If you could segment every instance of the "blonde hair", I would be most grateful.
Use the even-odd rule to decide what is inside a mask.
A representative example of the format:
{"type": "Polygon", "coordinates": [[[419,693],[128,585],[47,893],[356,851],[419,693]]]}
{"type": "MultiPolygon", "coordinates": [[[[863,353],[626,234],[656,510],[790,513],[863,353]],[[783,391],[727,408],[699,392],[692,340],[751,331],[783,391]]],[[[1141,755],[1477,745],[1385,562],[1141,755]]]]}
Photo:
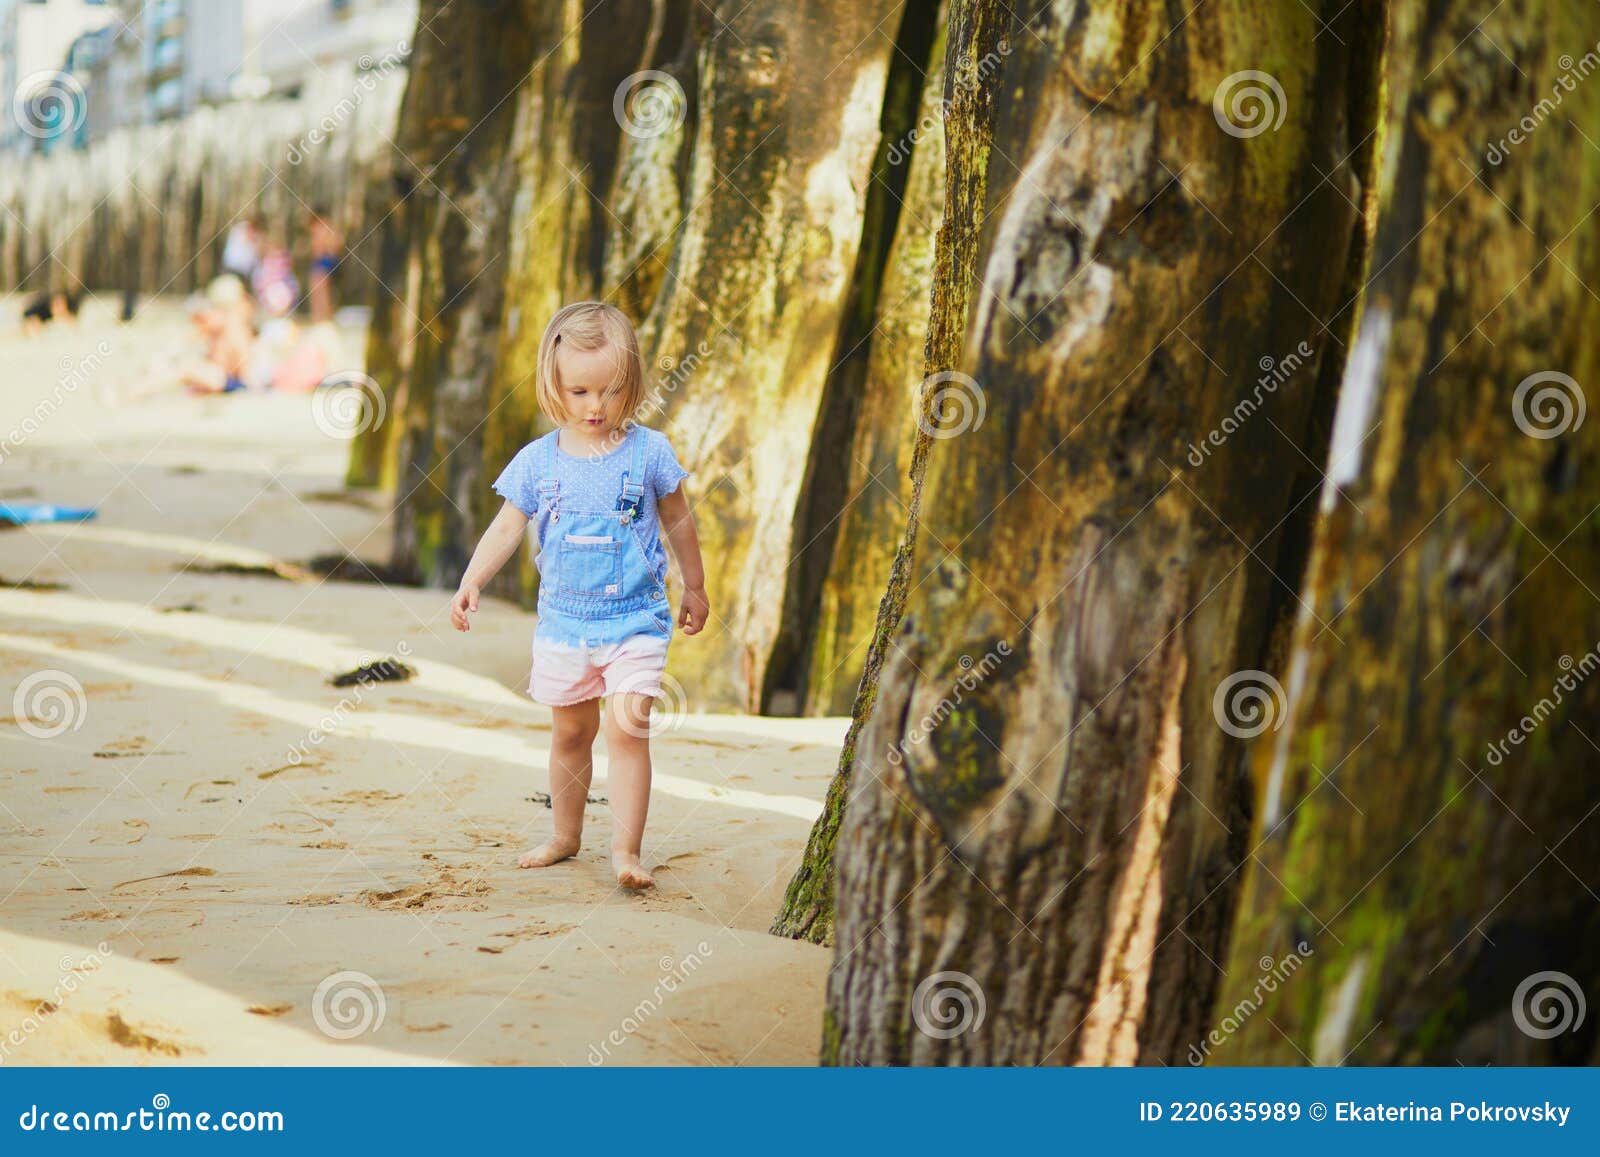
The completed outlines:
{"type": "Polygon", "coordinates": [[[620,393],[624,399],[619,423],[627,425],[644,401],[643,369],[637,336],[631,322],[618,308],[602,302],[584,301],[564,305],[550,320],[541,338],[536,365],[536,392],[539,406],[548,417],[559,423],[569,416],[563,399],[556,358],[558,348],[563,343],[583,353],[610,347],[620,354],[620,372],[607,391],[607,395],[620,393]]]}

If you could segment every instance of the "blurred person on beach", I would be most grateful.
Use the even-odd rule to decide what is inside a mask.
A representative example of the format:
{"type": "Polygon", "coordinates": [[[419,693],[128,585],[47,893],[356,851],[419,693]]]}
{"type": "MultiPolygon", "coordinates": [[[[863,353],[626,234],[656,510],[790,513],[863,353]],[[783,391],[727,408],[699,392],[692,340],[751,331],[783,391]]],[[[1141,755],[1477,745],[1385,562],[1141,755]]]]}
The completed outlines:
{"type": "Polygon", "coordinates": [[[307,223],[311,252],[311,270],[309,282],[310,307],[313,323],[322,323],[333,320],[336,306],[334,296],[333,277],[343,254],[343,237],[328,219],[327,211],[319,206],[309,213],[307,223]]]}
{"type": "Polygon", "coordinates": [[[230,393],[246,389],[255,339],[252,323],[254,306],[237,277],[224,274],[217,277],[208,285],[205,297],[191,304],[190,319],[207,345],[205,356],[182,369],[179,376],[183,385],[195,394],[230,393]]]}
{"type": "Polygon", "coordinates": [[[261,228],[255,217],[246,217],[234,222],[227,234],[221,261],[223,272],[233,275],[246,287],[250,287],[261,259],[261,228]]]}
{"type": "Polygon", "coordinates": [[[37,294],[23,309],[22,320],[24,333],[31,336],[41,331],[45,325],[53,321],[76,322],[81,300],[80,296],[61,289],[56,289],[45,293],[37,294]]]}
{"type": "Polygon", "coordinates": [[[605,732],[613,826],[611,863],[621,886],[644,889],[655,883],[640,858],[651,784],[650,711],[660,689],[675,622],[667,595],[667,557],[661,541],[663,531],[684,581],[677,624],[690,636],[703,629],[710,611],[696,526],[682,482],[688,476],[664,435],[633,420],[644,401],[643,369],[635,329],[619,310],[601,302],[578,302],[559,309],[542,335],[536,365],[538,404],[557,428],[520,449],[493,485],[506,501],[475,549],[449,609],[453,626],[467,632],[483,588],[522,545],[530,520],[538,527],[540,581],[529,694],[554,714],[550,777],[554,830],[551,838],[520,856],[518,867],[546,867],[579,852],[602,696],[606,697],[605,732]]]}
{"type": "Polygon", "coordinates": [[[256,356],[252,364],[251,382],[270,386],[279,365],[288,358],[299,342],[299,333],[293,315],[299,296],[299,284],[294,274],[292,257],[280,234],[275,233],[264,243],[252,283],[260,313],[257,326],[256,356]]]}
{"type": "Polygon", "coordinates": [[[275,238],[262,247],[260,258],[252,274],[250,286],[265,316],[263,326],[270,324],[273,320],[287,318],[293,311],[299,295],[299,285],[294,275],[292,258],[286,248],[275,238]]]}

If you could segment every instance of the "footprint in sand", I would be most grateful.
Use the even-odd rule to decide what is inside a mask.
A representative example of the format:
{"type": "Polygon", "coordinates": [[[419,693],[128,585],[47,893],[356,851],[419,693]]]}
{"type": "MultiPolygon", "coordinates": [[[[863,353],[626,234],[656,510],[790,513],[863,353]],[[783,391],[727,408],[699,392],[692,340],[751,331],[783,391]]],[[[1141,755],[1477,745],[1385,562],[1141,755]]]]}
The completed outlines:
{"type": "Polygon", "coordinates": [[[297,764],[295,763],[285,764],[256,774],[259,780],[269,780],[282,776],[284,780],[321,777],[333,774],[331,770],[326,769],[320,762],[305,761],[297,764]]]}
{"type": "Polygon", "coordinates": [[[147,737],[141,735],[115,741],[94,752],[93,757],[103,759],[128,758],[146,754],[149,750],[147,737]]]}
{"type": "Polygon", "coordinates": [[[209,791],[213,794],[202,796],[199,802],[203,804],[221,802],[225,797],[216,793],[215,787],[236,786],[238,781],[230,779],[213,779],[192,783],[185,791],[183,799],[188,800],[196,790],[209,791]]]}
{"type": "Polygon", "coordinates": [[[548,925],[535,924],[530,926],[507,931],[492,933],[490,938],[505,938],[515,940],[546,937],[566,932],[575,926],[570,924],[548,925]]]}
{"type": "Polygon", "coordinates": [[[320,835],[328,828],[333,827],[333,822],[300,810],[278,813],[287,819],[281,822],[276,821],[263,826],[259,831],[278,831],[301,835],[320,835]]]}
{"type": "Polygon", "coordinates": [[[107,921],[121,919],[121,913],[110,909],[94,909],[77,912],[64,918],[66,922],[107,921]]]}
{"type": "MultiPolygon", "coordinates": [[[[121,1047],[174,1057],[185,1055],[185,1049],[175,1042],[163,1039],[134,1027],[126,1022],[118,1012],[113,1011],[105,1018],[104,1031],[110,1040],[121,1047]]],[[[197,1049],[189,1051],[203,1051],[197,1049]]]]}
{"type": "Polygon", "coordinates": [[[402,795],[382,790],[357,790],[326,800],[327,805],[364,805],[368,806],[403,799],[402,795]]]}
{"type": "Polygon", "coordinates": [[[251,1005],[244,1010],[250,1014],[266,1017],[279,1017],[291,1012],[295,1007],[293,1003],[281,1003],[269,1005],[251,1005]]]}
{"type": "Polygon", "coordinates": [[[482,880],[459,881],[449,870],[444,870],[429,884],[411,884],[395,890],[369,890],[361,893],[360,898],[368,906],[380,909],[468,911],[485,911],[489,906],[478,898],[492,894],[493,887],[482,880]]]}
{"type": "Polygon", "coordinates": [[[341,902],[342,897],[336,894],[309,894],[285,902],[290,906],[302,906],[309,907],[333,905],[341,902]]]}
{"type": "Polygon", "coordinates": [[[109,891],[114,894],[121,889],[136,884],[181,877],[209,877],[217,875],[216,870],[205,867],[190,867],[184,869],[143,877],[121,882],[112,887],[109,891]]]}
{"type": "Polygon", "coordinates": [[[90,840],[91,844],[115,844],[125,846],[136,844],[143,840],[148,833],[149,823],[142,819],[125,819],[119,828],[104,829],[90,840]]]}
{"type": "MultiPolygon", "coordinates": [[[[391,708],[409,708],[439,717],[469,720],[476,724],[484,713],[480,710],[464,708],[447,702],[425,700],[411,697],[393,696],[386,701],[391,708]]],[[[502,721],[495,720],[490,722],[497,724],[502,721]]]]}

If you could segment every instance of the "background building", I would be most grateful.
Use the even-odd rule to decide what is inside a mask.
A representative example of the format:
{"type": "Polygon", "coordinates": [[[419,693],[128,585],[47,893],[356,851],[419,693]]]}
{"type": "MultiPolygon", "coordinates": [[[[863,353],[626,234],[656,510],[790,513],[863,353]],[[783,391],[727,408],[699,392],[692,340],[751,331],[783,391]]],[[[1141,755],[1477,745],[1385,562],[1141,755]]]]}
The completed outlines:
{"type": "Polygon", "coordinates": [[[0,93],[5,96],[4,125],[0,141],[6,149],[28,151],[48,147],[53,141],[75,137],[84,120],[82,87],[66,71],[69,52],[83,34],[110,24],[115,17],[115,7],[104,0],[0,0],[0,93]]]}
{"type": "Polygon", "coordinates": [[[246,85],[261,92],[319,101],[347,93],[353,73],[390,53],[403,55],[415,31],[417,14],[416,0],[249,0],[247,17],[249,46],[241,73],[246,85]]]}
{"type": "Polygon", "coordinates": [[[244,0],[119,0],[116,20],[102,35],[104,42],[95,49],[89,84],[88,139],[94,140],[123,125],[171,120],[205,104],[220,103],[232,98],[231,84],[245,54],[244,0]]]}
{"type": "Polygon", "coordinates": [[[386,58],[404,57],[416,20],[417,0],[0,0],[0,90],[10,107],[0,145],[17,152],[91,143],[122,126],[174,120],[202,106],[271,96],[319,102],[347,94],[355,74],[386,58]],[[64,94],[60,101],[31,102],[52,112],[16,114],[18,86],[29,79],[64,94]]]}

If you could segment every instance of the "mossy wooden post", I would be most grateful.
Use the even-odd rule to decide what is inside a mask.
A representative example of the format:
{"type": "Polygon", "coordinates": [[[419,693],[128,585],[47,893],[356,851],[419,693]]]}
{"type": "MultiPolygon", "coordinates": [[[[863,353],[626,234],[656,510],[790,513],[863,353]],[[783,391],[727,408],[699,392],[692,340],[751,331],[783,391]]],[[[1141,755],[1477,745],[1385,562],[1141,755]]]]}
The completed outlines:
{"type": "Polygon", "coordinates": [[[1585,53],[1600,54],[1600,14],[1591,6],[1527,0],[1473,13],[1447,5],[1397,5],[1388,79],[1391,104],[1373,286],[1340,400],[1328,483],[1278,728],[1256,741],[1258,813],[1218,1012],[1189,1060],[1236,1064],[1592,1064],[1600,973],[1600,731],[1590,724],[1600,716],[1600,522],[1596,518],[1600,423],[1581,420],[1600,380],[1600,307],[1592,282],[1600,261],[1600,155],[1579,127],[1600,124],[1600,89],[1572,69],[1585,53]]]}
{"type": "MultiPolygon", "coordinates": [[[[353,438],[346,476],[347,486],[393,489],[396,433],[401,427],[400,416],[405,411],[420,319],[414,313],[420,297],[418,254],[412,248],[415,175],[398,155],[375,174],[364,193],[364,231],[370,234],[367,244],[376,262],[365,358],[365,373],[383,396],[382,408],[353,438]]],[[[403,100],[399,123],[408,123],[403,100]]]]}
{"type": "MultiPolygon", "coordinates": [[[[983,218],[994,94],[1003,72],[998,68],[968,74],[951,71],[949,62],[989,60],[999,55],[1010,17],[1001,5],[977,0],[951,0],[946,38],[946,63],[937,80],[942,124],[938,133],[944,173],[943,210],[935,241],[922,365],[924,382],[952,369],[958,359],[969,306],[978,235],[983,218]]],[[[844,743],[839,768],[772,929],[774,934],[831,944],[835,919],[833,856],[860,732],[876,698],[880,673],[911,587],[911,564],[917,541],[921,488],[935,425],[930,405],[939,385],[936,379],[931,389],[924,385],[917,399],[905,398],[913,431],[908,477],[909,496],[904,529],[890,568],[851,712],[853,718],[844,743]]],[[[870,379],[876,397],[893,390],[886,377],[870,379]]],[[[857,440],[890,438],[888,430],[858,433],[857,440]]],[[[918,227],[916,216],[902,223],[902,234],[918,227]]],[[[830,585],[844,578],[837,566],[830,578],[830,585]]]]}
{"type": "Polygon", "coordinates": [[[674,646],[668,672],[682,682],[694,709],[757,709],[784,601],[804,467],[860,241],[866,184],[875,150],[891,41],[879,28],[899,7],[890,0],[728,0],[707,7],[712,29],[701,45],[696,117],[681,229],[643,336],[661,385],[657,426],[667,432],[693,477],[689,484],[708,567],[708,590],[714,617],[703,634],[674,646]]]}
{"type": "Polygon", "coordinates": [[[928,288],[933,278],[937,233],[944,202],[943,114],[946,16],[942,7],[908,5],[902,17],[886,90],[878,156],[875,160],[856,274],[813,440],[783,629],[767,675],[766,708],[777,713],[848,715],[870,649],[876,617],[906,525],[928,326],[928,288]]]}
{"type": "MultiPolygon", "coordinates": [[[[439,193],[418,167],[427,152],[429,137],[436,132],[435,105],[443,100],[444,75],[452,62],[445,36],[457,34],[462,22],[453,19],[444,0],[427,0],[419,6],[419,36],[413,32],[407,78],[387,159],[365,191],[363,232],[376,253],[376,285],[367,337],[366,372],[383,396],[382,408],[372,412],[375,420],[362,425],[352,443],[347,484],[393,490],[397,483],[400,436],[407,428],[413,376],[421,337],[436,341],[424,307],[425,227],[439,193]]],[[[396,493],[397,504],[405,504],[409,494],[396,493]]]]}
{"type": "Polygon", "coordinates": [[[1061,0],[1007,35],[1012,48],[996,98],[977,288],[959,372],[949,380],[923,492],[914,582],[856,753],[837,849],[836,958],[828,988],[822,1057],[832,1063],[1160,1063],[1201,1032],[1226,935],[1248,798],[1237,743],[1215,726],[1212,693],[1231,672],[1265,662],[1281,527],[1296,505],[1291,488],[1314,424],[1317,376],[1358,220],[1348,105],[1354,64],[1347,35],[1317,35],[1342,5],[1217,3],[1180,15],[1157,2],[1087,7],[1061,0]],[[973,1014],[948,1031],[963,996],[973,1014]]]}
{"type": "Polygon", "coordinates": [[[368,345],[394,339],[401,348],[381,355],[374,364],[405,369],[389,388],[387,421],[354,448],[355,469],[370,477],[370,442],[393,456],[397,500],[393,562],[433,586],[453,586],[464,568],[492,498],[483,465],[483,432],[501,318],[515,172],[511,147],[518,89],[527,76],[534,53],[537,0],[491,0],[468,6],[423,0],[407,89],[397,130],[394,172],[407,202],[399,227],[408,233],[405,288],[399,307],[380,312],[368,345]]]}

